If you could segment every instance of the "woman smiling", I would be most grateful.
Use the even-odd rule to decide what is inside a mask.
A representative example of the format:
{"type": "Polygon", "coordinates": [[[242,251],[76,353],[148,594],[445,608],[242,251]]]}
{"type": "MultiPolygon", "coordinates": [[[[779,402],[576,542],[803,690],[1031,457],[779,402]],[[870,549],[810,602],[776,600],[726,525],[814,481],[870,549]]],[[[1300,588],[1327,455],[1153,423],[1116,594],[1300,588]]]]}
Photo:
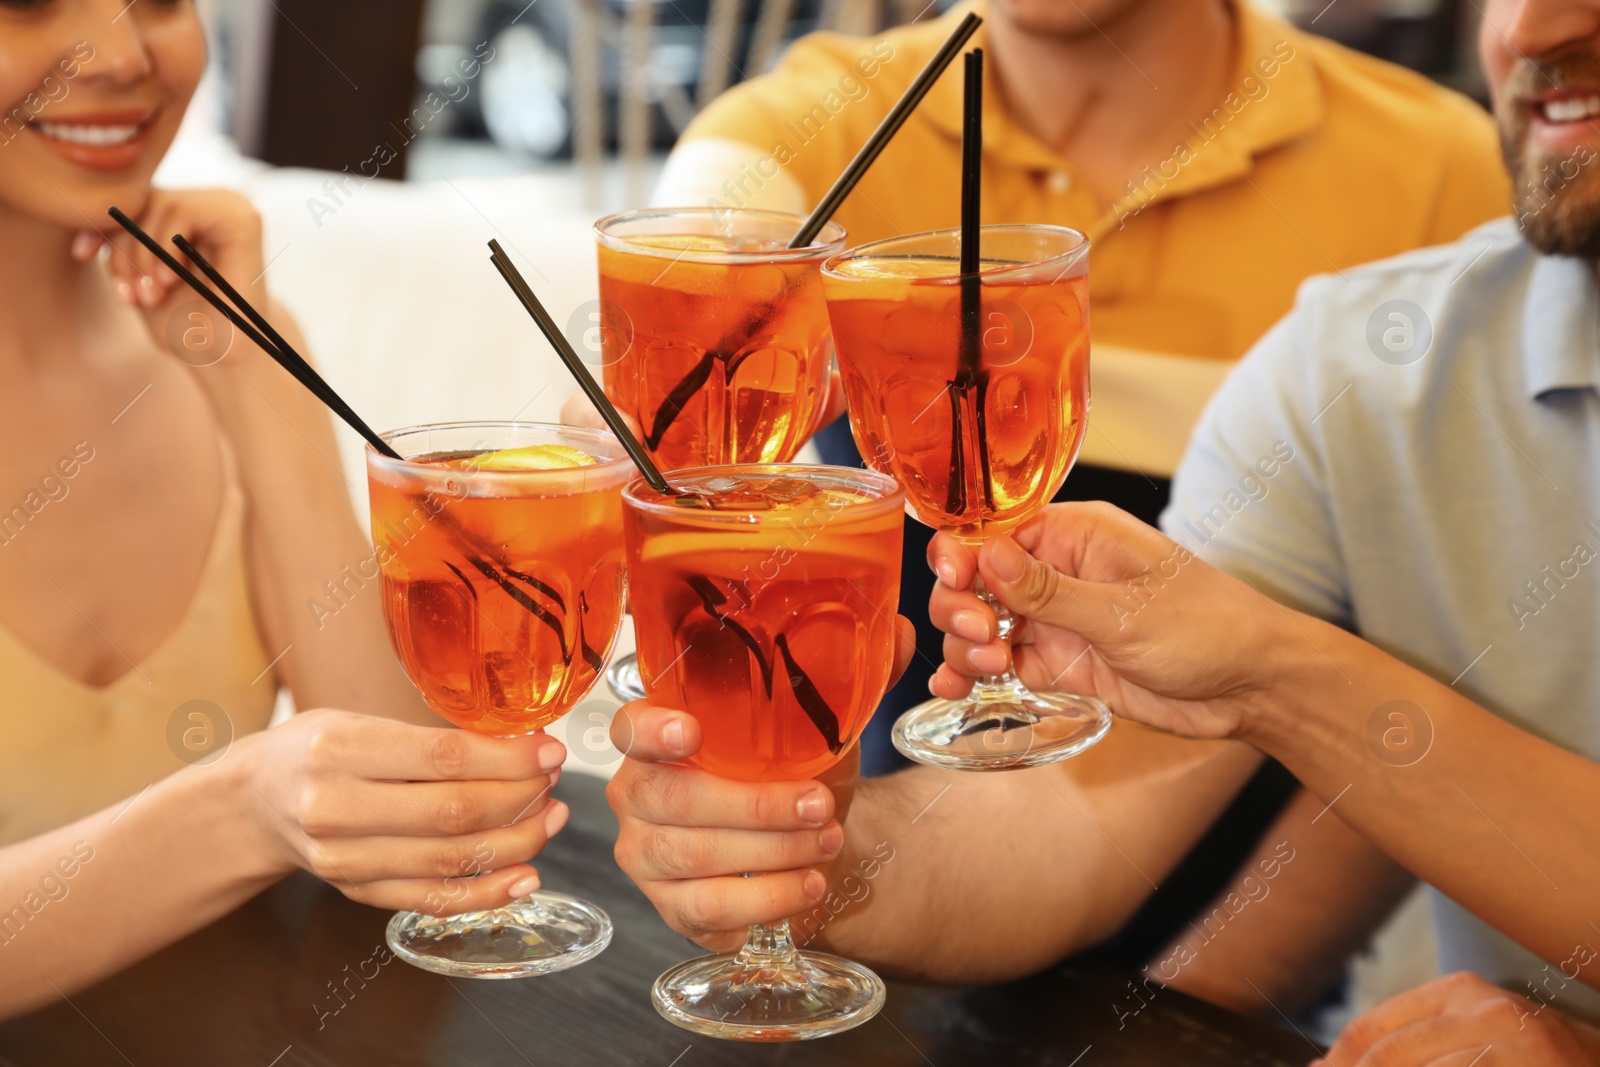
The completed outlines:
{"type": "MultiPolygon", "coordinates": [[[[214,327],[190,291],[105,218],[115,204],[160,238],[181,231],[258,307],[269,308],[258,215],[231,192],[161,192],[150,184],[206,65],[205,38],[190,0],[0,0],[0,453],[0,526],[0,725],[0,1016],[31,1008],[97,979],[218,916],[298,866],[326,877],[354,899],[387,908],[453,912],[502,904],[538,884],[526,862],[565,819],[565,807],[546,798],[564,751],[550,738],[488,739],[436,727],[389,652],[376,591],[320,618],[306,604],[371,549],[352,514],[327,414],[262,352],[214,327]],[[306,711],[273,731],[264,731],[280,686],[306,711]],[[29,506],[44,478],[71,487],[43,508],[29,506]],[[40,894],[42,878],[71,891],[40,894]]],[[[292,325],[275,309],[268,314],[297,345],[292,325]]]]}

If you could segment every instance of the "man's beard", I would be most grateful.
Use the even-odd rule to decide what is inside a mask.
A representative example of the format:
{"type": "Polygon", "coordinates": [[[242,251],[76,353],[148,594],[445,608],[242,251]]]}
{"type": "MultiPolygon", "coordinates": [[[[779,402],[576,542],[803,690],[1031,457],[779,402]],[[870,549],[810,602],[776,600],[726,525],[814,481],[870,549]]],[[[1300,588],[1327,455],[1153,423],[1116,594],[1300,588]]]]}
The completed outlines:
{"type": "MultiPolygon", "coordinates": [[[[1499,122],[1502,153],[1513,182],[1514,208],[1523,237],[1542,253],[1600,260],[1600,169],[1591,165],[1600,160],[1600,153],[1583,143],[1563,155],[1526,151],[1531,121],[1525,109],[1509,103],[1499,122]]],[[[1502,100],[1516,101],[1549,88],[1600,84],[1600,61],[1588,50],[1518,65],[1502,90],[1502,100]]]]}

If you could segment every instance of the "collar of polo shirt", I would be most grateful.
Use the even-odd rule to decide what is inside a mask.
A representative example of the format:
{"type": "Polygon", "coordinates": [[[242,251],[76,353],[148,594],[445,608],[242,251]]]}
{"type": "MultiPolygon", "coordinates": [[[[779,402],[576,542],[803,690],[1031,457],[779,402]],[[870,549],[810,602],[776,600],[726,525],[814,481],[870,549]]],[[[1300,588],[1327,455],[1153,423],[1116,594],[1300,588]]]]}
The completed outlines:
{"type": "Polygon", "coordinates": [[[1537,261],[1527,295],[1523,327],[1524,368],[1529,398],[1538,399],[1549,392],[1567,389],[1600,389],[1600,294],[1597,290],[1596,264],[1592,261],[1573,257],[1544,255],[1537,261]]]}
{"type": "MultiPolygon", "coordinates": [[[[1187,143],[1192,155],[1151,199],[1151,203],[1237,180],[1249,174],[1255,156],[1287,143],[1319,125],[1324,115],[1323,95],[1314,59],[1306,49],[1294,47],[1304,36],[1288,24],[1237,0],[1229,0],[1235,29],[1235,59],[1227,90],[1239,108],[1216,133],[1194,126],[1187,143]],[[1268,90],[1256,100],[1247,95],[1259,83],[1268,90]],[[1278,57],[1284,43],[1295,50],[1286,62],[1278,57]],[[1262,63],[1277,68],[1272,78],[1263,77],[1262,63]]],[[[984,152],[1005,165],[1041,171],[1071,172],[1070,162],[1016,124],[1003,107],[994,63],[985,65],[984,122],[984,152]]],[[[961,78],[946,76],[937,82],[919,109],[933,125],[953,139],[960,141],[963,104],[961,78]]],[[[958,5],[942,17],[953,26],[969,9],[985,16],[987,4],[980,1],[958,5]]],[[[984,47],[985,31],[980,27],[968,46],[984,47]]],[[[1228,95],[1218,106],[1228,108],[1228,95]]]]}

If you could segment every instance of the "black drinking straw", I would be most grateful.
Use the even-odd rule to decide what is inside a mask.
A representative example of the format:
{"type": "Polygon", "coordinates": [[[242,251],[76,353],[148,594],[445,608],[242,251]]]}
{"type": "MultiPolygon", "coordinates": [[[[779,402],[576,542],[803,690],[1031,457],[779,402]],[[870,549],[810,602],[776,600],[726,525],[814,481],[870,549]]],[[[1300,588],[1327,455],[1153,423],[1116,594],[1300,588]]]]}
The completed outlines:
{"type": "Polygon", "coordinates": [[[787,246],[791,249],[805,248],[811,244],[910,115],[983,21],[976,15],[969,12],[930,60],[836,181],[787,246]]]}
{"type": "Polygon", "coordinates": [[[496,240],[491,239],[488,244],[492,252],[491,260],[558,355],[619,440],[645,479],[658,492],[667,495],[677,495],[609,399],[562,334],[552,318],[496,240]]]}
{"type": "Polygon", "coordinates": [[[118,208],[111,207],[108,213],[112,218],[243,333],[357,432],[377,451],[390,458],[403,458],[368,426],[331,387],[281,336],[253,306],[180,235],[173,238],[176,244],[238,307],[238,312],[207,286],[118,208]]]}
{"type": "Polygon", "coordinates": [[[982,488],[986,502],[993,507],[989,459],[987,450],[985,405],[988,379],[981,366],[981,284],[979,273],[981,262],[981,191],[983,50],[975,49],[965,56],[959,263],[959,307],[961,340],[957,377],[950,385],[952,408],[952,472],[947,495],[947,509],[954,514],[966,511],[968,482],[962,436],[965,402],[969,396],[974,400],[974,437],[978,452],[982,488]]]}
{"type": "Polygon", "coordinates": [[[976,363],[979,317],[977,276],[980,266],[982,103],[983,52],[976,49],[965,56],[960,223],[961,310],[964,358],[976,363]]]}

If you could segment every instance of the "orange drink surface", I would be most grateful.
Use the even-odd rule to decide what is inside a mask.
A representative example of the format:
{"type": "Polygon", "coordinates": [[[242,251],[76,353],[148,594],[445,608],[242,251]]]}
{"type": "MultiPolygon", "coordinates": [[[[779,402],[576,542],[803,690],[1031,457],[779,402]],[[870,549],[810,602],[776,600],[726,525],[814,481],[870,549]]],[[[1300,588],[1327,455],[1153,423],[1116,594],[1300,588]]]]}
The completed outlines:
{"type": "Polygon", "coordinates": [[[532,425],[482,424],[426,427],[384,436],[406,460],[395,460],[367,451],[372,524],[386,620],[403,668],[435,713],[464,728],[497,737],[534,733],[567,712],[594,685],[620,627],[624,598],[621,491],[634,469],[613,437],[601,431],[532,425]]]}
{"type": "Polygon", "coordinates": [[[837,762],[855,741],[887,688],[895,652],[904,496],[889,477],[848,468],[756,465],[679,471],[673,485],[696,494],[683,500],[664,497],[637,480],[625,492],[624,525],[640,669],[651,703],[684,710],[698,718],[704,740],[693,762],[719,777],[751,781],[808,779],[837,762]]]}
{"type": "MultiPolygon", "coordinates": [[[[1003,260],[986,260],[966,287],[977,297],[975,326],[963,330],[963,287],[953,257],[919,256],[912,248],[877,256],[870,245],[829,261],[823,276],[855,440],[868,465],[899,480],[918,519],[972,543],[1012,529],[1036,515],[1058,491],[1082,444],[1089,407],[1089,296],[1086,256],[1077,263],[1024,269],[1003,260]],[[963,336],[977,338],[975,352],[963,336]]],[[[927,247],[938,242],[905,237],[892,243],[927,247]]]]}
{"type": "Polygon", "coordinates": [[[777,212],[671,209],[614,215],[597,223],[604,388],[615,404],[639,423],[642,441],[663,470],[711,464],[783,462],[792,459],[816,427],[826,405],[831,345],[819,270],[822,260],[843,246],[843,230],[831,224],[813,246],[793,251],[784,247],[804,220],[777,212]]]}

